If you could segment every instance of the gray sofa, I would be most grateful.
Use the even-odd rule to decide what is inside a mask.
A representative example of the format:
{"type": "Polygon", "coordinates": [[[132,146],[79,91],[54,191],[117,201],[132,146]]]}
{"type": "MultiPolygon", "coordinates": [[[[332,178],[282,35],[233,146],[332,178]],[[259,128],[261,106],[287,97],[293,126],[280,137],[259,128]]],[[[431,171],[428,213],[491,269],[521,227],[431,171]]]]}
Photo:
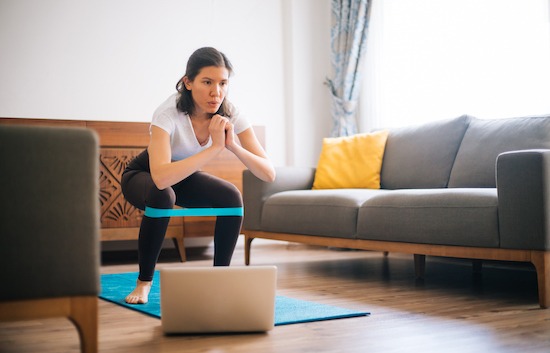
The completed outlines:
{"type": "Polygon", "coordinates": [[[81,352],[93,353],[98,351],[98,306],[100,257],[99,252],[99,152],[97,135],[90,130],[79,128],[12,126],[0,124],[0,161],[2,165],[0,180],[2,187],[0,222],[0,266],[3,270],[0,291],[0,321],[34,320],[53,317],[66,317],[72,321],[79,334],[81,352]]]}
{"type": "Polygon", "coordinates": [[[414,254],[417,276],[423,276],[426,255],[476,259],[532,262],[537,272],[540,307],[547,308],[550,302],[550,117],[532,117],[492,120],[483,120],[464,115],[457,118],[390,130],[383,158],[380,189],[337,189],[311,190],[316,169],[293,167],[278,168],[277,180],[271,184],[260,181],[246,170],[243,175],[243,192],[245,208],[244,228],[246,264],[250,263],[251,242],[255,237],[328,246],[414,254]]]}

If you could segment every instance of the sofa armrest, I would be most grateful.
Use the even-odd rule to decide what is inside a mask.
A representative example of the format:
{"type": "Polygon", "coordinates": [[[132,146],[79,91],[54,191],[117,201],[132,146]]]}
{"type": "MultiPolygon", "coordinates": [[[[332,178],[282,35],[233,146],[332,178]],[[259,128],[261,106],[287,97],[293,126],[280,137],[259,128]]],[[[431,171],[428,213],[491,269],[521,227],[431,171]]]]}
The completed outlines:
{"type": "Polygon", "coordinates": [[[243,196],[245,211],[244,223],[243,227],[246,229],[255,230],[261,229],[261,216],[263,204],[268,197],[276,193],[284,191],[293,190],[311,189],[314,180],[315,168],[299,167],[276,167],[276,180],[271,183],[265,182],[257,178],[248,170],[243,170],[243,196]]]}
{"type": "Polygon", "coordinates": [[[500,235],[500,247],[505,248],[540,250],[550,250],[550,150],[526,150],[508,152],[500,154],[497,159],[496,170],[500,235]]]}

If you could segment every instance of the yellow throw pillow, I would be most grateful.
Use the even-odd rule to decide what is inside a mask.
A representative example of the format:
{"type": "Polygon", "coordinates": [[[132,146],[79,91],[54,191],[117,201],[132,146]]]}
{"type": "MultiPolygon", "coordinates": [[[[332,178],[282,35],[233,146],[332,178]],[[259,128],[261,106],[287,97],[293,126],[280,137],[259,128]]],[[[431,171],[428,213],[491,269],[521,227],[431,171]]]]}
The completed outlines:
{"type": "Polygon", "coordinates": [[[380,189],[380,174],[382,163],[388,132],[384,130],[372,133],[358,134],[346,137],[330,138],[324,138],[321,154],[318,162],[313,185],[313,189],[358,188],[380,189]]]}

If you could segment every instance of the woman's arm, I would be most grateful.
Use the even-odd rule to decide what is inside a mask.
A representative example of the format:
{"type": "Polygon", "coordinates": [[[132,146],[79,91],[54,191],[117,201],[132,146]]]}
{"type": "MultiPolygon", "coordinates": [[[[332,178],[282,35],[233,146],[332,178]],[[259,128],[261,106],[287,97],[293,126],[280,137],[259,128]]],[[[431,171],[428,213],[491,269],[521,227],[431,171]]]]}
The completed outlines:
{"type": "Polygon", "coordinates": [[[240,145],[235,142],[234,139],[233,126],[228,123],[229,127],[226,136],[226,147],[240,159],[243,163],[255,176],[264,181],[269,182],[274,182],[276,174],[273,166],[267,155],[256,137],[252,128],[249,128],[238,134],[240,145]]]}
{"type": "Polygon", "coordinates": [[[218,118],[213,118],[209,126],[209,130],[212,140],[212,145],[206,149],[192,156],[176,162],[171,161],[170,135],[162,129],[156,126],[151,126],[151,136],[148,148],[150,167],[152,179],[158,189],[162,190],[179,182],[200,169],[206,164],[217,156],[225,147],[225,127],[227,119],[218,118]]]}

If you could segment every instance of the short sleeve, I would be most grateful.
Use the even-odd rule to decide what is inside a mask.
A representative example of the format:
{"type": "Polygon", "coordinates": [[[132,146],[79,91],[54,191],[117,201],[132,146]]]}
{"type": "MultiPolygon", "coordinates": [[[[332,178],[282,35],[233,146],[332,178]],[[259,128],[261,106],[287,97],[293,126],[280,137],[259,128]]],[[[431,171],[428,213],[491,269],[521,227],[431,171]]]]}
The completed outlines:
{"type": "Polygon", "coordinates": [[[251,125],[247,119],[243,114],[241,114],[240,110],[233,105],[233,104],[227,101],[228,105],[228,107],[231,113],[231,117],[230,122],[233,124],[235,133],[239,134],[249,128],[251,125]]]}
{"type": "Polygon", "coordinates": [[[175,130],[175,124],[172,118],[166,114],[162,114],[158,115],[155,114],[152,119],[151,126],[156,126],[162,129],[168,133],[172,136],[175,130]]]}

